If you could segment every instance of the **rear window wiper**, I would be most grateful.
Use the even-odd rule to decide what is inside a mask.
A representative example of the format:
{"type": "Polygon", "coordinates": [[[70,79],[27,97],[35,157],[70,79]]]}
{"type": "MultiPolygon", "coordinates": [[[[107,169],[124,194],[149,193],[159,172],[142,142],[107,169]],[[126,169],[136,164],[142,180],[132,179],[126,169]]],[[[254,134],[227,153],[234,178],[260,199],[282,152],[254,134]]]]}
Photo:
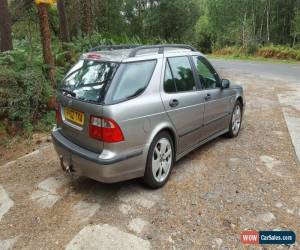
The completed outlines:
{"type": "Polygon", "coordinates": [[[66,94],[70,94],[72,97],[76,97],[76,93],[75,93],[72,91],[64,88],[60,90],[63,90],[61,91],[68,93],[66,94]]]}

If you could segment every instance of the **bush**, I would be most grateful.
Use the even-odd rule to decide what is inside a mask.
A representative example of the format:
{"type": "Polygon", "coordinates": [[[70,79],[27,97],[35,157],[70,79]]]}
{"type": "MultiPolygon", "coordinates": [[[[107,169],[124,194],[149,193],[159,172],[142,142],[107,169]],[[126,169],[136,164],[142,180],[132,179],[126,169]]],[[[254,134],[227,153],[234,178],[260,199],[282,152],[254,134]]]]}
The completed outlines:
{"type": "Polygon", "coordinates": [[[52,93],[52,90],[48,82],[43,75],[41,71],[30,67],[25,70],[17,71],[7,67],[1,67],[0,72],[0,120],[4,119],[9,132],[15,134],[19,130],[25,129],[26,132],[31,132],[34,127],[34,125],[47,111],[47,103],[52,93]]]}
{"type": "Polygon", "coordinates": [[[277,46],[273,45],[261,47],[260,48],[256,45],[255,44],[242,48],[244,47],[235,47],[237,46],[227,47],[223,48],[214,50],[212,54],[223,56],[227,56],[227,55],[235,57],[246,56],[250,55],[255,56],[257,56],[267,58],[281,59],[290,60],[300,60],[300,49],[292,48],[285,46],[277,46]]]}
{"type": "Polygon", "coordinates": [[[226,47],[219,49],[215,49],[213,50],[213,54],[218,55],[225,55],[238,56],[242,54],[244,54],[243,48],[242,47],[232,46],[230,47],[226,47]]]}
{"type": "Polygon", "coordinates": [[[257,52],[256,55],[261,56],[267,58],[285,59],[290,60],[288,59],[296,60],[300,60],[300,49],[295,49],[285,46],[277,46],[272,45],[264,47],[260,48],[257,52]]]}
{"type": "Polygon", "coordinates": [[[258,44],[254,42],[250,42],[252,43],[248,43],[246,47],[244,49],[246,54],[249,55],[255,55],[259,48],[258,44]]]}

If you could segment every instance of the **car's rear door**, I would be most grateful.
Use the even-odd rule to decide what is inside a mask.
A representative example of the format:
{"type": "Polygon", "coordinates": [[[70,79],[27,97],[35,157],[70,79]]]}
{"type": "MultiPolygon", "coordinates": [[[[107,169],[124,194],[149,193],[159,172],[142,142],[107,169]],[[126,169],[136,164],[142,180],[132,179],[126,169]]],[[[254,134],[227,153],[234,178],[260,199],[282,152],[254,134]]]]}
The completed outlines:
{"type": "Polygon", "coordinates": [[[163,88],[161,91],[161,95],[165,109],[176,130],[177,134],[179,138],[178,153],[180,153],[194,145],[198,142],[199,134],[203,123],[204,105],[203,97],[200,91],[198,91],[197,80],[192,67],[192,63],[189,57],[185,56],[179,56],[175,57],[169,57],[165,59],[165,71],[163,88]]]}
{"type": "Polygon", "coordinates": [[[72,142],[82,147],[97,153],[101,153],[103,146],[103,142],[90,137],[89,134],[90,115],[101,117],[102,113],[102,106],[100,105],[80,101],[69,97],[62,94],[58,94],[57,98],[60,106],[59,112],[61,113],[61,120],[58,125],[62,134],[68,139],[72,142]]]}
{"type": "Polygon", "coordinates": [[[89,128],[91,119],[91,117],[101,117],[103,112],[103,108],[101,104],[101,98],[108,83],[112,78],[117,67],[116,63],[88,60],[80,60],[67,75],[63,81],[62,86],[58,92],[57,98],[59,106],[60,120],[58,123],[59,131],[72,142],[82,147],[100,154],[104,146],[103,141],[91,137],[89,128]]]}

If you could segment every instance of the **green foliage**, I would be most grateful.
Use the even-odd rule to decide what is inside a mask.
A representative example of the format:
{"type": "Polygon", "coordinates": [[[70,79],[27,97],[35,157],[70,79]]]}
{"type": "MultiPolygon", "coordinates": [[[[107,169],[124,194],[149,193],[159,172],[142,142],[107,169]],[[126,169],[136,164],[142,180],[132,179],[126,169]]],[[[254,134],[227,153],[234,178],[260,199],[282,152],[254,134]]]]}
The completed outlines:
{"type": "Polygon", "coordinates": [[[261,48],[257,51],[257,55],[260,56],[267,58],[285,59],[290,60],[290,59],[295,60],[299,60],[300,62],[300,49],[295,49],[285,46],[277,46],[271,45],[269,46],[263,47],[261,48]]]}
{"type": "Polygon", "coordinates": [[[300,41],[300,9],[299,9],[295,11],[295,15],[292,25],[292,34],[294,38],[293,44],[294,46],[298,38],[300,41]]]}
{"type": "Polygon", "coordinates": [[[55,123],[55,111],[48,111],[50,112],[43,113],[40,120],[37,123],[35,127],[35,130],[40,131],[46,131],[51,129],[55,123]]]}
{"type": "Polygon", "coordinates": [[[225,47],[221,49],[217,49],[213,51],[213,54],[219,56],[230,56],[238,58],[242,57],[255,56],[266,58],[280,59],[287,60],[296,60],[300,61],[300,49],[291,48],[287,46],[282,46],[268,45],[270,46],[266,46],[260,47],[254,46],[254,48],[246,48],[237,46],[225,47]]]}
{"type": "Polygon", "coordinates": [[[183,42],[186,40],[191,40],[194,31],[193,28],[197,22],[199,15],[199,6],[195,0],[175,0],[171,1],[167,0],[161,0],[159,6],[154,10],[158,11],[157,16],[157,22],[153,24],[156,29],[154,29],[154,32],[167,40],[171,40],[177,42],[183,42]]]}
{"type": "Polygon", "coordinates": [[[210,53],[212,50],[212,40],[213,34],[211,24],[208,17],[204,15],[202,16],[201,16],[195,26],[195,30],[194,43],[198,49],[199,48],[202,52],[206,53],[210,53]]]}
{"type": "Polygon", "coordinates": [[[42,71],[34,67],[24,67],[23,63],[26,53],[22,51],[14,51],[12,52],[0,54],[0,60],[1,64],[0,73],[0,118],[7,120],[7,126],[16,127],[11,130],[12,133],[18,132],[14,130],[24,129],[29,132],[33,130],[34,124],[43,114],[47,112],[47,103],[52,93],[50,86],[43,74],[42,71]]]}

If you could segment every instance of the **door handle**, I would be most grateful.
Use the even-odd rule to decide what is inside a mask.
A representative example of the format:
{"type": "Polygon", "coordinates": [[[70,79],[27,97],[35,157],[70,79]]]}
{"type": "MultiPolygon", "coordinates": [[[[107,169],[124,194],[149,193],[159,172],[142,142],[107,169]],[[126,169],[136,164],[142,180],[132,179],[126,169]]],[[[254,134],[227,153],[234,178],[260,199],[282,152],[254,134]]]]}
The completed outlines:
{"type": "Polygon", "coordinates": [[[180,102],[176,99],[172,99],[169,103],[169,106],[172,107],[176,107],[179,103],[180,102]]]}
{"type": "Polygon", "coordinates": [[[205,97],[205,99],[204,97],[205,101],[207,101],[211,99],[211,94],[208,93],[205,97]]]}

